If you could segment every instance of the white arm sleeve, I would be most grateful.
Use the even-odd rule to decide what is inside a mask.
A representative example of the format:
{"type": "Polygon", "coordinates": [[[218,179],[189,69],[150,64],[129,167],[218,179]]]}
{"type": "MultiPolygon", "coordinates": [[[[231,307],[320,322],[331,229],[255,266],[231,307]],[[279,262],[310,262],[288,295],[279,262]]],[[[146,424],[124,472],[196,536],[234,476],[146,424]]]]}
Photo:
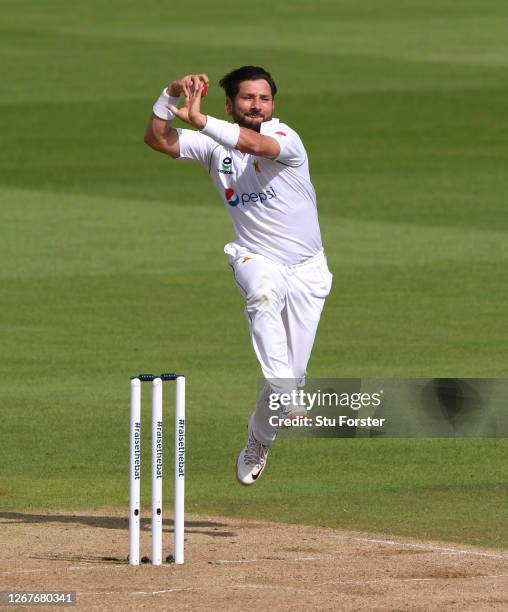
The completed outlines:
{"type": "Polygon", "coordinates": [[[288,166],[296,167],[302,165],[305,161],[307,156],[305,149],[301,140],[297,133],[286,125],[279,123],[274,130],[264,134],[265,136],[269,136],[275,139],[280,144],[280,153],[275,160],[288,166]]]}
{"type": "Polygon", "coordinates": [[[180,155],[177,159],[185,161],[193,161],[199,163],[208,170],[211,155],[213,150],[218,146],[216,142],[207,136],[193,130],[177,128],[179,139],[180,155]]]}

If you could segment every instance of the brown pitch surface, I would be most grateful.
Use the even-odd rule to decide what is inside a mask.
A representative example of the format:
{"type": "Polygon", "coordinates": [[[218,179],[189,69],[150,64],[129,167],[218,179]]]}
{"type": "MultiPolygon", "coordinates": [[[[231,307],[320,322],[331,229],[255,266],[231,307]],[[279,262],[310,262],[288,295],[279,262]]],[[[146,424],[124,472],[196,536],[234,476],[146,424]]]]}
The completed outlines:
{"type": "MultiPolygon", "coordinates": [[[[134,568],[126,564],[128,525],[124,509],[109,509],[98,512],[67,514],[46,512],[30,513],[0,512],[0,591],[77,591],[77,605],[67,609],[94,610],[178,609],[183,610],[250,610],[254,609],[301,610],[452,610],[508,610],[508,551],[374,534],[210,516],[190,515],[186,516],[186,563],[182,566],[167,564],[161,567],[144,565],[134,568]]],[[[142,521],[142,555],[150,554],[150,523],[148,517],[142,521]]],[[[172,522],[167,518],[164,523],[164,553],[170,555],[172,543],[172,522]]]]}

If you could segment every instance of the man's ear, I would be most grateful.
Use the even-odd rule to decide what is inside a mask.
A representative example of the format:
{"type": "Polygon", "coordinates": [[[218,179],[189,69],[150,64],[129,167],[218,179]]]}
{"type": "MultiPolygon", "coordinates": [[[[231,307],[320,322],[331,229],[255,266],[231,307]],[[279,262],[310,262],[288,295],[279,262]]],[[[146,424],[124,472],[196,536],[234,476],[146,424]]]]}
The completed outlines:
{"type": "Polygon", "coordinates": [[[233,103],[232,102],[230,98],[228,98],[230,97],[226,98],[225,107],[225,111],[228,115],[232,116],[233,103]]]}

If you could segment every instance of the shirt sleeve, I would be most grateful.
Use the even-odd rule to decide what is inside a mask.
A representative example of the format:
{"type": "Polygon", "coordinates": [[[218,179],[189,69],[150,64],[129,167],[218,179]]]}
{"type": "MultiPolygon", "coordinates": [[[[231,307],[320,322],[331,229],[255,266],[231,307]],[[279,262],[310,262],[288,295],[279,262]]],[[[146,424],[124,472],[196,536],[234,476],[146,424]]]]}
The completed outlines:
{"type": "Polygon", "coordinates": [[[302,141],[296,132],[284,124],[278,124],[273,130],[263,135],[273,137],[280,144],[280,153],[275,160],[288,166],[295,167],[302,165],[305,161],[307,156],[302,141]]]}
{"type": "Polygon", "coordinates": [[[177,159],[185,161],[193,161],[199,163],[208,169],[212,152],[218,146],[216,142],[207,136],[197,131],[185,129],[177,128],[179,139],[180,154],[177,159]]]}

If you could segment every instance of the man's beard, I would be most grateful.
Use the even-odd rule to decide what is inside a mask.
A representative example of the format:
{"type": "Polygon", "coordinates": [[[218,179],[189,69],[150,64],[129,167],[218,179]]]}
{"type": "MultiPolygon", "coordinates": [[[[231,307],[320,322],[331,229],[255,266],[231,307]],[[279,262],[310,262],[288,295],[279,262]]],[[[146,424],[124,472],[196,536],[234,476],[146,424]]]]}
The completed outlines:
{"type": "Polygon", "coordinates": [[[264,118],[262,122],[251,123],[250,119],[255,119],[263,116],[260,114],[253,115],[252,117],[237,114],[234,108],[233,111],[233,119],[240,127],[244,127],[250,129],[259,133],[261,128],[262,123],[271,120],[272,116],[264,118]]]}

